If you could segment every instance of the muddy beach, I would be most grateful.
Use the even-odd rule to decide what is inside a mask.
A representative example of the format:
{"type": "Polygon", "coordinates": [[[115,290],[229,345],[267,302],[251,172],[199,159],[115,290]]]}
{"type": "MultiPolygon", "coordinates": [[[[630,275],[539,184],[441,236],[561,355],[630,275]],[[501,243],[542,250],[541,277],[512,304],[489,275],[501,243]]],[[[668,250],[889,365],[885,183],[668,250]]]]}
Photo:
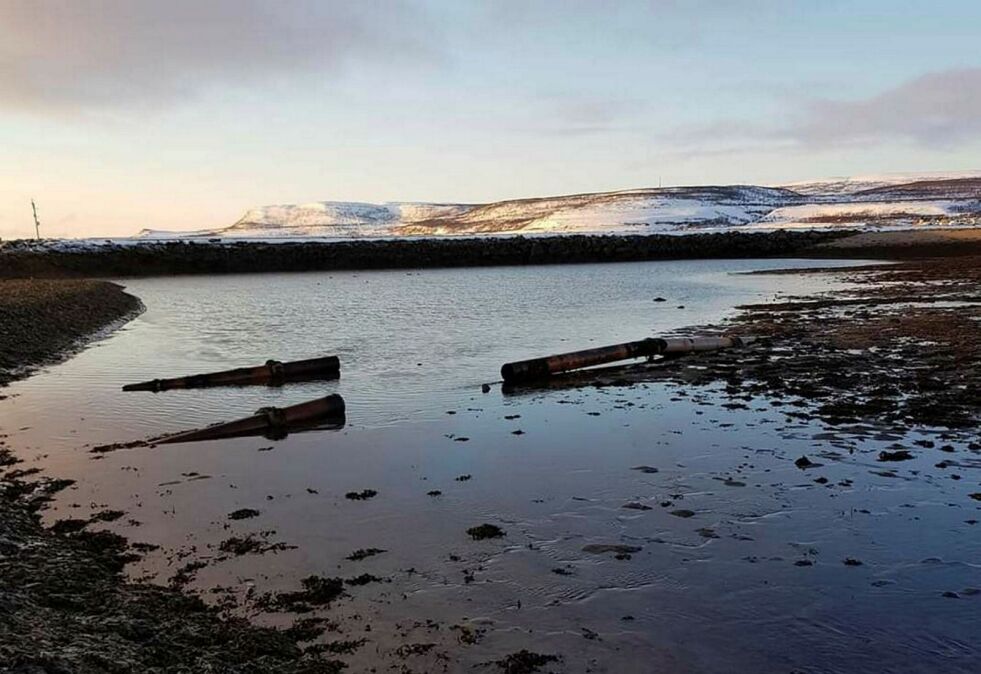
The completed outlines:
{"type": "MultiPolygon", "coordinates": [[[[87,520],[66,520],[53,527],[42,527],[41,512],[57,493],[72,486],[72,480],[47,477],[25,466],[6,443],[9,428],[0,425],[0,572],[0,664],[6,672],[184,671],[337,672],[341,666],[317,655],[305,655],[299,645],[303,634],[258,628],[241,619],[224,619],[198,599],[171,588],[124,582],[123,566],[147,549],[108,531],[85,531],[90,523],[114,521],[124,513],[108,511],[87,520]]],[[[0,283],[0,387],[28,375],[33,369],[63,359],[138,314],[142,307],[138,299],[124,292],[121,286],[99,281],[53,281],[13,280],[0,283]]],[[[10,390],[0,388],[0,400],[10,390]]]]}
{"type": "MultiPolygon", "coordinates": [[[[229,392],[222,408],[209,409],[206,397],[151,398],[161,411],[121,428],[88,409],[42,432],[29,419],[55,387],[103,376],[112,390],[129,375],[105,366],[114,344],[133,351],[142,333],[161,329],[157,290],[137,291],[149,311],[108,341],[44,375],[12,385],[2,413],[9,452],[24,461],[6,468],[10,541],[41,541],[29,563],[43,581],[25,599],[21,583],[4,589],[19,617],[3,643],[24,644],[23,635],[51,624],[43,657],[13,645],[0,652],[51,671],[91,671],[213,667],[217,671],[396,671],[617,672],[638,671],[975,671],[980,655],[972,636],[979,604],[979,443],[977,258],[962,257],[859,268],[785,271],[735,267],[726,281],[749,284],[737,309],[695,311],[697,291],[654,283],[677,314],[658,326],[684,334],[732,331],[766,338],[743,350],[560,377],[546,386],[482,393],[480,381],[412,399],[414,360],[402,371],[374,373],[416,406],[377,418],[394,398],[354,402],[347,427],[271,441],[260,438],[92,454],[92,446],[216,419],[230,406],[255,409],[252,394],[229,392]],[[202,405],[196,416],[174,419],[170,406],[202,405]],[[77,480],[26,487],[43,475],[77,480]]],[[[371,276],[350,281],[384,289],[385,279],[371,276]]],[[[362,383],[344,370],[338,388],[362,383]]],[[[638,327],[625,320],[610,332],[638,327]]],[[[582,333],[606,336],[593,324],[582,333]]],[[[432,287],[452,281],[437,274],[432,287]]]]}
{"type": "Polygon", "coordinates": [[[69,280],[61,281],[26,279],[0,280],[0,387],[17,377],[25,376],[38,366],[69,355],[77,344],[102,329],[110,329],[116,323],[123,322],[140,311],[142,306],[138,299],[124,292],[121,286],[105,282],[86,280],[69,280]]]}

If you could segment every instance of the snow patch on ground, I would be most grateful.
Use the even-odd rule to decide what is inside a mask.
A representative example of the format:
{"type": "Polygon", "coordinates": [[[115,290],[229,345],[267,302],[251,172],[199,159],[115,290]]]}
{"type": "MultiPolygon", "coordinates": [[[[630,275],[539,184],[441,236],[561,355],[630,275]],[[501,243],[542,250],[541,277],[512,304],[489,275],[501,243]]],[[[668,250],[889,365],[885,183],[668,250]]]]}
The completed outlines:
{"type": "Polygon", "coordinates": [[[898,201],[892,202],[824,203],[789,206],[775,209],[760,219],[760,224],[820,223],[835,220],[847,219],[852,221],[877,220],[884,218],[947,216],[957,214],[957,202],[947,201],[898,201]]]}
{"type": "Polygon", "coordinates": [[[752,206],[713,204],[694,199],[659,198],[620,201],[612,204],[598,204],[570,209],[558,209],[554,212],[531,221],[523,230],[531,232],[557,232],[568,233],[606,230],[613,231],[635,231],[639,229],[649,229],[653,231],[676,228],[680,225],[690,225],[696,223],[709,223],[733,225],[744,224],[754,219],[752,206]]]}

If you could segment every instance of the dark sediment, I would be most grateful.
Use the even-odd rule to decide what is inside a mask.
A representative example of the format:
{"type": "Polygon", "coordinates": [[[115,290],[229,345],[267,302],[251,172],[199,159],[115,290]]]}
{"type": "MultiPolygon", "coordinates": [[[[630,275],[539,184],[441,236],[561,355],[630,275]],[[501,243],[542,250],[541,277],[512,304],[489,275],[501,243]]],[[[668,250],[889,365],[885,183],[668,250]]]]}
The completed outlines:
{"type": "Polygon", "coordinates": [[[486,523],[478,526],[472,527],[467,530],[467,534],[475,540],[481,540],[493,538],[499,538],[504,536],[507,534],[501,528],[495,525],[486,523]]]}
{"type": "Polygon", "coordinates": [[[112,283],[87,280],[64,280],[60,281],[24,279],[20,280],[0,280],[0,387],[18,376],[25,376],[33,368],[62,356],[85,337],[140,310],[143,306],[138,299],[124,292],[122,287],[112,283]]]}
{"type": "Polygon", "coordinates": [[[539,654],[525,650],[521,650],[495,662],[498,668],[507,674],[530,674],[540,671],[543,666],[560,661],[557,656],[549,654],[539,654]]]}
{"type": "Polygon", "coordinates": [[[106,532],[56,533],[41,527],[39,512],[51,489],[4,478],[0,484],[0,545],[0,596],[4,614],[0,626],[0,661],[13,672],[196,671],[240,672],[339,672],[339,665],[315,656],[305,656],[290,633],[256,627],[243,620],[222,618],[199,599],[167,588],[121,581],[122,566],[133,557],[123,538],[106,532]]]}
{"type": "Polygon", "coordinates": [[[366,269],[386,269],[607,262],[700,258],[754,258],[792,255],[810,247],[852,234],[848,231],[781,231],[764,233],[729,232],[685,235],[601,236],[522,237],[433,239],[362,240],[331,242],[255,242],[150,241],[124,245],[109,243],[70,247],[43,246],[31,241],[17,241],[0,244],[0,277],[106,277],[299,271],[324,271],[366,269]]]}

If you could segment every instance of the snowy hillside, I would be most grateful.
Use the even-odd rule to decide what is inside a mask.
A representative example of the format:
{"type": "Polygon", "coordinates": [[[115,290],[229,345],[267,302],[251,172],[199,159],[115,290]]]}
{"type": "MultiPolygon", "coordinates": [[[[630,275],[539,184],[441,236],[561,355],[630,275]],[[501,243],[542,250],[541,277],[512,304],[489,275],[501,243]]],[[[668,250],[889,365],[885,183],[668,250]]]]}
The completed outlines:
{"type": "Polygon", "coordinates": [[[893,187],[905,184],[981,178],[981,171],[954,171],[950,172],[927,172],[839,177],[783,184],[779,186],[805,196],[829,199],[847,197],[862,192],[876,189],[893,187]]]}
{"type": "Polygon", "coordinates": [[[403,223],[395,233],[410,235],[428,234],[437,235],[512,232],[542,233],[659,232],[694,226],[738,226],[754,221],[780,204],[794,202],[797,197],[793,193],[777,188],[734,186],[651,189],[498,202],[475,207],[459,215],[437,217],[415,223],[403,223]]]}
{"type": "Polygon", "coordinates": [[[295,205],[274,205],[250,209],[236,223],[224,228],[186,232],[141,231],[141,238],[383,238],[397,236],[440,236],[509,234],[618,233],[682,233],[707,230],[854,227],[884,228],[962,226],[981,226],[981,172],[954,173],[844,178],[771,187],[740,185],[659,188],[502,201],[479,205],[405,202],[369,203],[324,201],[295,205]]]}
{"type": "Polygon", "coordinates": [[[301,236],[341,237],[350,236],[385,236],[394,227],[441,217],[455,217],[473,208],[467,205],[394,202],[379,204],[348,202],[314,202],[309,204],[269,206],[249,210],[240,220],[230,227],[220,231],[219,235],[245,237],[282,236],[292,237],[301,236]]]}

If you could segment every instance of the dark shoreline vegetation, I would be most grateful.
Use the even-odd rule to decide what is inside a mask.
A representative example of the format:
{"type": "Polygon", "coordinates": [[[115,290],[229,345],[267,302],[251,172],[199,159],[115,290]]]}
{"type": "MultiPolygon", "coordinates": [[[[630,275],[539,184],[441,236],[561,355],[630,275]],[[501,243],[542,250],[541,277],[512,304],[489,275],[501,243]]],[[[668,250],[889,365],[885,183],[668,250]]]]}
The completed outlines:
{"type": "MultiPolygon", "coordinates": [[[[728,324],[703,328],[705,332],[728,330],[767,338],[745,351],[708,353],[658,366],[630,366],[560,378],[555,386],[630,386],[664,379],[696,387],[724,382],[735,406],[762,395],[794,414],[817,419],[843,431],[874,419],[902,431],[921,425],[947,427],[939,443],[896,448],[877,461],[902,461],[906,456],[936,453],[939,476],[981,454],[981,338],[977,303],[981,298],[981,256],[906,261],[897,265],[794,273],[834,273],[854,282],[853,289],[770,304],[747,306],[728,324]]],[[[336,654],[315,643],[327,623],[301,617],[285,631],[260,627],[207,606],[199,597],[182,593],[180,581],[170,588],[124,581],[122,570],[141,550],[117,534],[85,529],[92,520],[64,520],[50,530],[42,527],[40,513],[51,497],[72,483],[21,470],[0,429],[0,611],[0,661],[15,672],[186,671],[247,672],[337,672],[346,667],[336,654]]],[[[87,336],[134,316],[142,304],[113,283],[73,281],[0,281],[0,384],[28,375],[28,369],[66,354],[87,336]]],[[[270,606],[285,610],[290,601],[307,606],[327,605],[353,582],[312,576],[303,581],[302,589],[269,597],[270,606]]],[[[536,672],[560,655],[519,652],[488,665],[488,671],[536,672]]],[[[52,276],[99,269],[99,257],[84,257],[42,268],[52,276]]],[[[825,257],[871,257],[868,247],[813,253],[825,257]]],[[[929,256],[934,251],[913,246],[899,257],[929,256]]],[[[799,457],[801,470],[827,457],[799,457]]],[[[943,249],[963,256],[971,247],[960,244],[943,249]]],[[[9,272],[7,252],[0,252],[1,275],[9,272]]],[[[132,265],[147,251],[124,254],[132,265]]],[[[188,248],[180,243],[171,255],[188,248]]]]}
{"type": "Polygon", "coordinates": [[[92,242],[81,245],[47,245],[25,240],[0,244],[0,277],[105,277],[132,277],[157,275],[426,268],[588,263],[683,259],[789,257],[816,245],[853,235],[855,231],[781,231],[758,233],[735,232],[694,234],[682,236],[660,235],[636,236],[583,236],[524,237],[363,240],[329,242],[193,241],[144,241],[126,244],[92,242]]]}

